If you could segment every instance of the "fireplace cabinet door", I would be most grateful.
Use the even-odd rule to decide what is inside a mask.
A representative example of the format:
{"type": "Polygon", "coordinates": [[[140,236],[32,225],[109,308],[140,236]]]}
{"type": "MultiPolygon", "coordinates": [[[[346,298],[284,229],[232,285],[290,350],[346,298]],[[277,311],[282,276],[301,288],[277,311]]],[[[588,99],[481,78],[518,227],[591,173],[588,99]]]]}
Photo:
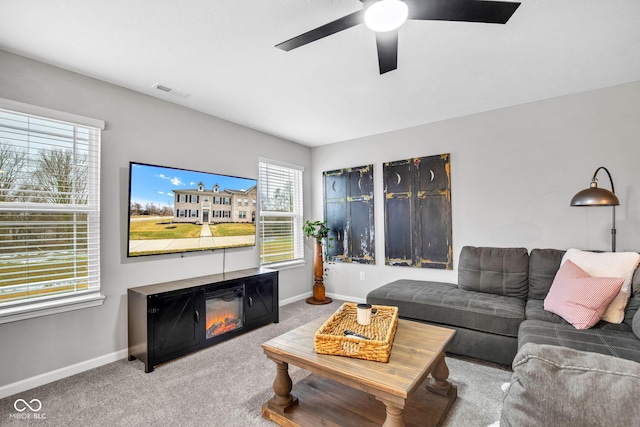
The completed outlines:
{"type": "Polygon", "coordinates": [[[152,356],[150,366],[162,363],[175,357],[198,349],[203,339],[204,333],[204,289],[198,289],[179,293],[161,294],[156,295],[150,302],[149,319],[150,325],[149,329],[150,333],[149,352],[152,356]]]}
{"type": "Polygon", "coordinates": [[[273,322],[277,323],[279,321],[278,314],[278,291],[277,274],[270,274],[252,278],[246,282],[245,315],[245,320],[247,325],[265,324],[273,322]]]}

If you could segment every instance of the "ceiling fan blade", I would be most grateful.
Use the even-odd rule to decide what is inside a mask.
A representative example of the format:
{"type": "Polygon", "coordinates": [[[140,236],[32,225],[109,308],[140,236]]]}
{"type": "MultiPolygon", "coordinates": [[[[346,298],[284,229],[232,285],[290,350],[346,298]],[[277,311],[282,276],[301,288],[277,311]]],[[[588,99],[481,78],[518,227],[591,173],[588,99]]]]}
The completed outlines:
{"type": "Polygon", "coordinates": [[[360,10],[319,27],[298,36],[276,45],[275,47],[288,51],[307,44],[357,25],[363,23],[363,11],[360,10]]]}
{"type": "Polygon", "coordinates": [[[381,75],[387,72],[397,69],[398,38],[398,29],[382,33],[377,31],[376,36],[376,40],[380,73],[381,75]]]}
{"type": "Polygon", "coordinates": [[[492,23],[505,24],[521,4],[514,2],[471,0],[403,0],[407,3],[409,10],[409,14],[408,19],[421,20],[437,20],[492,23]]]}

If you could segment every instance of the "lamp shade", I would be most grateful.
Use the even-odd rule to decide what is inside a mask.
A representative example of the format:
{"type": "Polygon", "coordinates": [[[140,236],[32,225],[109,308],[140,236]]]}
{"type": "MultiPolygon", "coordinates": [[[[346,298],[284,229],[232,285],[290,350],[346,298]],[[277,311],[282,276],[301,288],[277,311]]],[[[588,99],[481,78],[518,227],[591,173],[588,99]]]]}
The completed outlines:
{"type": "Polygon", "coordinates": [[[615,206],[620,205],[618,197],[615,194],[614,184],[610,173],[605,167],[601,166],[595,172],[590,183],[590,187],[577,193],[572,199],[570,203],[571,206],[612,206],[612,227],[611,231],[612,243],[612,252],[616,252],[616,245],[615,206]],[[611,191],[604,189],[598,188],[597,183],[597,175],[600,170],[604,170],[608,176],[611,186],[611,191]]]}
{"type": "Polygon", "coordinates": [[[570,203],[571,206],[616,206],[620,204],[616,195],[609,190],[598,188],[595,182],[592,182],[591,187],[578,192],[572,199],[570,203]]]}

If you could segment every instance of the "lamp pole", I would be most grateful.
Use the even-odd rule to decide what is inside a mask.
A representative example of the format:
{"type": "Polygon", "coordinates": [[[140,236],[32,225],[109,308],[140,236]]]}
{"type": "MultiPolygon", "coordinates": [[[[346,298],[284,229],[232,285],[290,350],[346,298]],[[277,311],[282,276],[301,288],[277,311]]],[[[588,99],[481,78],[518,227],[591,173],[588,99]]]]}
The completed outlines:
{"type": "MultiPolygon", "coordinates": [[[[615,210],[616,206],[614,203],[612,206],[612,227],[611,231],[612,247],[612,252],[616,252],[616,233],[617,235],[616,226],[616,214],[615,210]]],[[[614,183],[613,182],[612,177],[610,173],[607,168],[601,166],[596,170],[592,179],[592,183],[593,182],[597,181],[596,174],[602,169],[605,171],[609,178],[611,187],[611,192],[615,195],[614,183]]]]}

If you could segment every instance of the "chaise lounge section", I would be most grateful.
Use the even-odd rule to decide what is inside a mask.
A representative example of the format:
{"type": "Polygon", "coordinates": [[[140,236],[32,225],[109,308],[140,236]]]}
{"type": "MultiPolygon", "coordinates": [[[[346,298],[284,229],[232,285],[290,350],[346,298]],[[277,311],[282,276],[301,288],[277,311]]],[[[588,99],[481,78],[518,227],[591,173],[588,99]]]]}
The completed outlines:
{"type": "Polygon", "coordinates": [[[398,306],[400,317],[452,328],[458,332],[447,351],[453,353],[503,364],[510,364],[516,354],[518,346],[518,328],[525,319],[525,309],[528,285],[529,256],[525,248],[479,248],[466,246],[462,249],[458,273],[458,284],[410,280],[398,280],[371,291],[367,296],[367,303],[398,306]]]}

